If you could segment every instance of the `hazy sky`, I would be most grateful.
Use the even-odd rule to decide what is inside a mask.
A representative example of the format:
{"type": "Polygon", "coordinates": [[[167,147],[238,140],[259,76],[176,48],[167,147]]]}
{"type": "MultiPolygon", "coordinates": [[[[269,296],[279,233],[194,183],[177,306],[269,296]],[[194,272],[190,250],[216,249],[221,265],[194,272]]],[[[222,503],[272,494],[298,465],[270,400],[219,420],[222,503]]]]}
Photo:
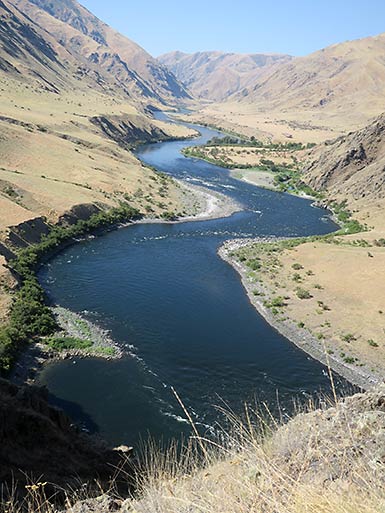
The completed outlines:
{"type": "Polygon", "coordinates": [[[192,0],[188,2],[172,0],[80,0],[80,2],[100,18],[142,46],[154,56],[173,50],[192,52],[206,50],[218,50],[247,53],[252,52],[277,52],[295,55],[304,55],[331,44],[385,32],[385,0],[308,0],[253,0],[192,0]]]}

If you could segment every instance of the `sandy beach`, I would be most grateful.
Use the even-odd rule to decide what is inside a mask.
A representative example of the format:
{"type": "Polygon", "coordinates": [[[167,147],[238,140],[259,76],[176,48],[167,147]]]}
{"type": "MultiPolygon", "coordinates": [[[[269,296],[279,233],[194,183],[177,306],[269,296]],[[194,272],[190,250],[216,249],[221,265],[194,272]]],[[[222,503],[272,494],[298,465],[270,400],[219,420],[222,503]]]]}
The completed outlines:
{"type": "Polygon", "coordinates": [[[233,178],[246,182],[259,187],[266,188],[273,190],[277,189],[274,183],[274,174],[271,172],[255,170],[241,169],[233,169],[230,173],[233,178]]]}
{"type": "Polygon", "coordinates": [[[202,186],[195,185],[186,182],[178,181],[179,185],[187,194],[183,201],[184,210],[191,213],[181,216],[174,220],[166,220],[161,218],[145,217],[139,220],[134,223],[130,222],[129,225],[135,224],[152,223],[177,223],[195,221],[201,221],[220,218],[229,216],[236,212],[242,211],[243,207],[232,199],[227,196],[216,191],[209,190],[202,186]]]}

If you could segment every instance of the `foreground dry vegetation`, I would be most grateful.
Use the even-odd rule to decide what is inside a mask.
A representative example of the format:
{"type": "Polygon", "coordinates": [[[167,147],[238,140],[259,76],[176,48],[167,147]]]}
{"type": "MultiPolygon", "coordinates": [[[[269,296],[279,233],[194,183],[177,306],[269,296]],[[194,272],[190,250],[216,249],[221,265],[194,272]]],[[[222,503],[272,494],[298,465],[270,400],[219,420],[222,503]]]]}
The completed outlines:
{"type": "MultiPolygon", "coordinates": [[[[111,489],[95,498],[69,497],[64,508],[67,513],[105,512],[110,511],[138,513],[320,513],[381,513],[385,507],[385,389],[383,385],[369,392],[353,396],[336,403],[325,400],[321,409],[315,409],[313,403],[284,425],[272,418],[263,406],[256,412],[246,409],[243,419],[236,418],[230,413],[225,414],[232,425],[230,434],[223,432],[219,440],[211,442],[197,434],[181,454],[173,448],[164,454],[151,445],[143,456],[141,466],[134,481],[137,491],[134,498],[124,499],[111,489]]],[[[51,513],[59,510],[48,501],[47,484],[41,483],[28,487],[28,496],[23,505],[29,513],[51,513]]],[[[23,507],[12,500],[4,508],[9,513],[20,513],[23,507]]]]}
{"type": "Polygon", "coordinates": [[[131,505],[131,510],[139,513],[164,512],[170,513],[193,512],[222,513],[228,512],[283,513],[358,513],[381,512],[385,506],[384,481],[384,438],[383,387],[370,394],[352,397],[327,410],[318,410],[305,414],[299,414],[286,425],[280,428],[265,417],[248,412],[244,423],[233,419],[234,434],[228,436],[223,446],[208,450],[206,455],[209,465],[201,470],[194,469],[192,473],[185,473],[188,466],[183,460],[180,466],[172,465],[173,457],[162,466],[156,459],[149,480],[145,482],[144,497],[131,505]]]}

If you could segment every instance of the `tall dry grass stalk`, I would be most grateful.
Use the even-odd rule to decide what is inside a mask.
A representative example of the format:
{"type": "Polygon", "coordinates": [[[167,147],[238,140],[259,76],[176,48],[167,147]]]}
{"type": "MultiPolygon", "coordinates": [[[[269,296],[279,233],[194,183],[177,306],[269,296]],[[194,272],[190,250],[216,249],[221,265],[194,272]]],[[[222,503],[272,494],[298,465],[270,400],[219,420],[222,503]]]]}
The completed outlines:
{"type": "MultiPolygon", "coordinates": [[[[372,412],[348,411],[340,404],[335,405],[333,399],[331,409],[315,410],[313,403],[309,403],[308,412],[298,413],[294,420],[281,427],[267,409],[252,412],[247,406],[243,420],[224,409],[232,428],[230,432],[223,434],[221,444],[195,436],[180,455],[174,446],[167,452],[161,452],[152,446],[146,459],[145,471],[139,476],[138,483],[140,488],[139,497],[127,504],[127,511],[144,513],[385,513],[385,460],[379,460],[376,451],[370,448],[378,443],[372,412]],[[203,443],[205,450],[199,450],[203,443]]],[[[385,432],[385,422],[382,417],[383,434],[385,432]]],[[[385,444],[381,447],[385,456],[385,444]]]]}

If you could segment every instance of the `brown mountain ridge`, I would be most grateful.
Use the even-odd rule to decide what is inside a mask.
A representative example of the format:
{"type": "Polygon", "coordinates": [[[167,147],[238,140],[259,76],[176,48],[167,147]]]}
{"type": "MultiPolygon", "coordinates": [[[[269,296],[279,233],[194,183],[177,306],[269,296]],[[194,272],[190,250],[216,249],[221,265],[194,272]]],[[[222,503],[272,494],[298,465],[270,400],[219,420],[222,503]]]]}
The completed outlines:
{"type": "Polygon", "coordinates": [[[187,92],[167,69],[159,63],[137,44],[115,31],[74,0],[58,0],[54,1],[36,0],[10,0],[8,3],[18,10],[18,15],[28,19],[36,32],[42,31],[43,37],[48,39],[55,52],[59,54],[62,66],[66,66],[67,61],[77,66],[75,73],[78,79],[93,77],[97,87],[107,89],[111,87],[123,90],[125,94],[136,99],[156,100],[164,103],[190,97],[187,92]]]}
{"type": "Polygon", "coordinates": [[[157,59],[168,68],[196,97],[208,100],[221,101],[233,94],[242,91],[269,70],[291,60],[290,55],[270,54],[245,54],[227,53],[215,51],[199,52],[191,54],[176,51],[161,56],[157,59]]]}
{"type": "MultiPolygon", "coordinates": [[[[304,142],[319,142],[364,127],[385,110],[385,33],[375,36],[349,41],[333,45],[303,57],[280,60],[271,66],[265,66],[257,72],[253,71],[242,89],[222,97],[220,102],[213,96],[216,102],[200,110],[200,119],[234,131],[266,138],[280,139],[291,138],[304,142]]],[[[206,67],[208,84],[216,73],[206,67]]]]}

